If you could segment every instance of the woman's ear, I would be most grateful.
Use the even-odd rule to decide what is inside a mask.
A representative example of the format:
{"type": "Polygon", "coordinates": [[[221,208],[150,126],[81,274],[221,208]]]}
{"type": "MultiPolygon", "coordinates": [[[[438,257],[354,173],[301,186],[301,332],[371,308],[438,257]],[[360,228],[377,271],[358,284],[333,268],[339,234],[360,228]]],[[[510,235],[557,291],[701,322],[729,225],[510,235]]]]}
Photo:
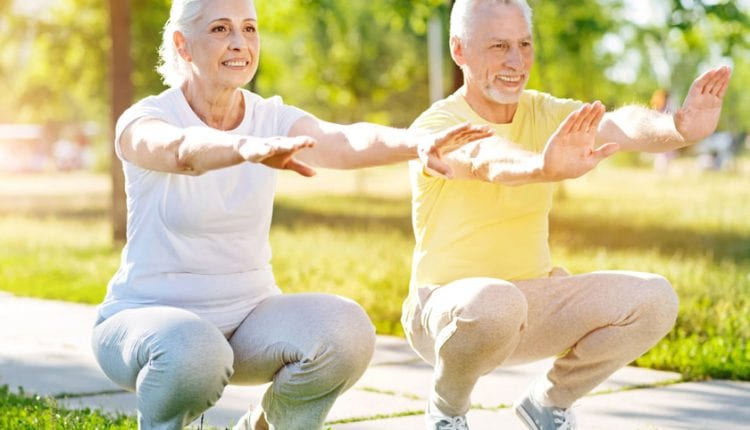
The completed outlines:
{"type": "Polygon", "coordinates": [[[191,62],[192,58],[188,51],[187,41],[184,35],[179,31],[175,31],[173,35],[173,41],[177,49],[178,54],[187,62],[191,62]]]}

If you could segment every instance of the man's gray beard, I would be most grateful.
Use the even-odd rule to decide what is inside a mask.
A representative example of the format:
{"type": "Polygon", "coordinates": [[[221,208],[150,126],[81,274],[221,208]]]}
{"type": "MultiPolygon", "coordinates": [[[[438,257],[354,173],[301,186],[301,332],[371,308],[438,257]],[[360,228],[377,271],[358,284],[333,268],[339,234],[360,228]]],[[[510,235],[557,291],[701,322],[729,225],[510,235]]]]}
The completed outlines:
{"type": "Polygon", "coordinates": [[[520,99],[520,94],[511,96],[502,94],[499,90],[489,85],[485,89],[484,93],[488,98],[496,103],[501,104],[517,104],[520,99]]]}

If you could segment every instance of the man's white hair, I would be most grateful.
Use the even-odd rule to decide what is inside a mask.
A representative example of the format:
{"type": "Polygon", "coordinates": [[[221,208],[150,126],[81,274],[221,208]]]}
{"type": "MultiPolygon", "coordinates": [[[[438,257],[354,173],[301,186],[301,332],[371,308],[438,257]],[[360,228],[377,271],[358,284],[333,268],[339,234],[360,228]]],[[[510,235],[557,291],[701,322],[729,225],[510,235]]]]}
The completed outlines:
{"type": "Polygon", "coordinates": [[[192,25],[202,16],[206,2],[201,0],[173,0],[170,12],[170,16],[164,27],[161,44],[159,48],[159,63],[157,67],[157,71],[162,77],[163,82],[170,87],[178,87],[182,85],[188,77],[189,67],[187,63],[179,54],[174,42],[174,34],[178,31],[189,37],[192,32],[192,25]]]}
{"type": "Polygon", "coordinates": [[[514,5],[520,8],[530,30],[532,27],[532,10],[526,0],[456,0],[451,11],[450,24],[450,37],[456,36],[459,40],[466,40],[469,36],[476,13],[476,5],[482,2],[488,2],[492,3],[514,5]]]}

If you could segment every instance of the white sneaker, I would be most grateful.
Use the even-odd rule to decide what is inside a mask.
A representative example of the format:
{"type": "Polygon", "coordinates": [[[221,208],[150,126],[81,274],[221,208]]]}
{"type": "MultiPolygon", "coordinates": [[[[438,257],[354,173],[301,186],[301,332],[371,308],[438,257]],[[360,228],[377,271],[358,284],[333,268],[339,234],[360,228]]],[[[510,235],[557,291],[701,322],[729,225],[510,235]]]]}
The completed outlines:
{"type": "Polygon", "coordinates": [[[529,430],[573,430],[577,429],[575,417],[571,408],[561,408],[553,406],[543,406],[535,397],[534,382],[525,395],[514,404],[514,411],[529,430]]]}
{"type": "Polygon", "coordinates": [[[468,424],[465,416],[446,416],[439,412],[437,413],[431,411],[430,405],[428,402],[428,407],[425,415],[426,427],[427,430],[469,430],[468,424]]]}

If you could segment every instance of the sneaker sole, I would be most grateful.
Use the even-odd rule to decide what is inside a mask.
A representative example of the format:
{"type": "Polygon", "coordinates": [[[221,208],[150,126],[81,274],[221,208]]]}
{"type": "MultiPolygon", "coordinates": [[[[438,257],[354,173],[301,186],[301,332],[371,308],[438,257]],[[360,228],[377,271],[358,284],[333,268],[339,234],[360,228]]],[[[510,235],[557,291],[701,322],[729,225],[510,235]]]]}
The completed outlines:
{"type": "Polygon", "coordinates": [[[530,430],[541,430],[536,425],[533,420],[528,414],[523,407],[519,405],[514,410],[516,414],[525,426],[530,430]]]}

